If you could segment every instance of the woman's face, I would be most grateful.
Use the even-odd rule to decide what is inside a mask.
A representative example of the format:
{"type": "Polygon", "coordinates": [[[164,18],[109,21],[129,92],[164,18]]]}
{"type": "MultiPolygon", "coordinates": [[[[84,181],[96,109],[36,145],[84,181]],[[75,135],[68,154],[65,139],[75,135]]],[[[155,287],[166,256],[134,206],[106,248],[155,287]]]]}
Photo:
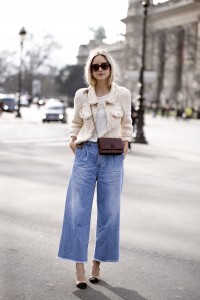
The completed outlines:
{"type": "Polygon", "coordinates": [[[110,69],[111,67],[109,63],[104,56],[100,55],[99,55],[95,57],[92,62],[91,67],[92,76],[98,81],[107,80],[107,79],[109,76],[111,71],[110,69]]]}

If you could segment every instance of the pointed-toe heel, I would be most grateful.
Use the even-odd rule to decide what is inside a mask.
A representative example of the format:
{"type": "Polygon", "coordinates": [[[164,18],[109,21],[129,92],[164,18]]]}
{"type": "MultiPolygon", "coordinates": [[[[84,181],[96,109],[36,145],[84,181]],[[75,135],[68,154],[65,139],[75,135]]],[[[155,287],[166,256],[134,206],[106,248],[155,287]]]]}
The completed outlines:
{"type": "Polygon", "coordinates": [[[93,262],[93,264],[90,276],[89,277],[89,281],[94,284],[98,283],[100,280],[100,266],[99,264],[97,268],[93,262]],[[96,274],[97,274],[99,275],[96,276],[96,274]],[[94,273],[95,275],[93,275],[94,273]]]}
{"type": "Polygon", "coordinates": [[[83,289],[87,288],[87,284],[86,280],[81,280],[80,282],[77,278],[77,272],[76,275],[76,285],[79,289],[83,289]]]}
{"type": "Polygon", "coordinates": [[[79,289],[83,289],[87,288],[87,283],[83,281],[84,282],[80,282],[78,281],[77,280],[76,285],[79,289]]]}
{"type": "Polygon", "coordinates": [[[91,283],[95,284],[99,282],[100,281],[100,277],[98,276],[96,276],[90,275],[89,280],[91,283]]]}

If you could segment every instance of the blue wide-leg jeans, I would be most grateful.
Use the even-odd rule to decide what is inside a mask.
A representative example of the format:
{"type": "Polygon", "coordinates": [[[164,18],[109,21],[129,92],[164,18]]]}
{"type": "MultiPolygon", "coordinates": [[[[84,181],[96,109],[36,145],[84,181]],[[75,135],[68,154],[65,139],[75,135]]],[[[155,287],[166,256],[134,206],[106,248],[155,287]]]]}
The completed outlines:
{"type": "Polygon", "coordinates": [[[120,202],[123,180],[123,166],[124,154],[120,155],[100,155],[98,151],[98,147],[97,143],[91,142],[85,142],[82,147],[76,149],[75,158],[67,191],[66,201],[63,224],[58,255],[58,257],[82,263],[88,261],[88,247],[90,228],[91,213],[95,187],[97,184],[97,218],[96,241],[95,249],[93,258],[98,261],[119,261],[119,237],[120,215],[120,202]]]}

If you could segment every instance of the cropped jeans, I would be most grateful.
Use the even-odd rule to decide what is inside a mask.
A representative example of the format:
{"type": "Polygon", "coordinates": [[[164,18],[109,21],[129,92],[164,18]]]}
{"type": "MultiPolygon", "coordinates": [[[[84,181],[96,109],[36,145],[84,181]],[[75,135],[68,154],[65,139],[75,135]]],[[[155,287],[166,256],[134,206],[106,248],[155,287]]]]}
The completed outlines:
{"type": "Polygon", "coordinates": [[[93,258],[97,261],[119,261],[119,243],[120,209],[120,202],[123,180],[123,166],[124,154],[118,155],[100,155],[98,151],[98,145],[94,142],[84,142],[82,147],[76,149],[75,158],[67,192],[63,224],[58,255],[59,258],[66,259],[82,263],[87,262],[88,258],[88,248],[90,228],[91,213],[95,187],[97,187],[97,217],[96,240],[94,254],[93,258]]]}

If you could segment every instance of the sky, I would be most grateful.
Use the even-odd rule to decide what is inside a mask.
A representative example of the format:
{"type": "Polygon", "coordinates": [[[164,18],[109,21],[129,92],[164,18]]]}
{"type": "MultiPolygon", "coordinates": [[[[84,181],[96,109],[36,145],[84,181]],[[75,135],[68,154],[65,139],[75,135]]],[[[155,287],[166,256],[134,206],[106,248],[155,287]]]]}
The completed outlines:
{"type": "MultiPolygon", "coordinates": [[[[52,57],[52,63],[60,67],[69,64],[76,64],[76,57],[78,53],[79,45],[88,43],[93,37],[93,33],[89,28],[96,28],[102,25],[105,29],[107,38],[104,42],[109,43],[113,43],[124,38],[121,34],[125,34],[125,24],[119,21],[127,16],[128,0],[0,0],[1,13],[0,22],[0,51],[6,50],[18,52],[20,48],[18,31],[24,26],[27,31],[27,38],[31,33],[37,43],[42,43],[42,38],[47,34],[52,34],[55,40],[62,47],[54,53],[52,57]]],[[[167,0],[155,0],[155,4],[158,2],[164,2],[167,0]]],[[[24,48],[26,48],[26,39],[24,42],[24,48]]]]}

